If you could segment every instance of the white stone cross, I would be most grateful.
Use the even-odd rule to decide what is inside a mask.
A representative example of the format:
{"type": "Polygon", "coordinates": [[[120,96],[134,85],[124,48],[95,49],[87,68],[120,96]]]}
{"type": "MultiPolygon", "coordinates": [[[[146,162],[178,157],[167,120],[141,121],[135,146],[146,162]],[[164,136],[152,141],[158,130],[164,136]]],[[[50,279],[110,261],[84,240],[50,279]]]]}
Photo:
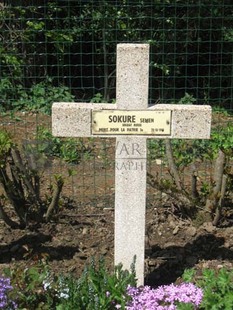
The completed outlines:
{"type": "Polygon", "coordinates": [[[147,138],[159,138],[206,139],[210,138],[211,114],[211,106],[158,104],[148,107],[149,52],[149,44],[117,44],[117,71],[116,104],[72,103],[54,103],[52,109],[52,131],[54,136],[69,137],[111,137],[116,138],[115,187],[115,265],[122,263],[125,269],[129,269],[136,255],[136,274],[138,281],[138,285],[143,285],[144,281],[145,223],[146,189],[146,172],[147,138]]]}

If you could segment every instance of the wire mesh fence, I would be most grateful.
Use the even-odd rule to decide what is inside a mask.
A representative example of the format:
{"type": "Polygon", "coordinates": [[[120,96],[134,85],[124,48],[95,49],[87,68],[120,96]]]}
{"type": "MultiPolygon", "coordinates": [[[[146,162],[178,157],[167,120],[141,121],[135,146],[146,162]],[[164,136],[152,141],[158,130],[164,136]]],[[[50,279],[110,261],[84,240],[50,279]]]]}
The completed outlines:
{"type": "Polygon", "coordinates": [[[70,91],[74,100],[99,100],[110,101],[115,99],[115,64],[116,44],[124,42],[149,42],[151,46],[150,79],[150,102],[176,102],[182,99],[187,92],[199,104],[206,103],[232,109],[233,68],[232,63],[233,20],[232,15],[233,6],[230,1],[196,1],[192,0],[180,1],[102,1],[27,1],[27,6],[23,0],[12,1],[8,0],[1,3],[1,89],[3,106],[19,105],[23,95],[29,95],[28,101],[33,96],[39,96],[40,89],[45,87],[47,96],[59,95],[70,98],[66,92],[70,91]],[[53,90],[53,86],[61,89],[53,90]]]}
{"type": "MultiPolygon", "coordinates": [[[[0,96],[2,116],[0,127],[10,129],[18,143],[35,140],[44,145],[44,141],[50,144],[50,149],[58,142],[51,137],[48,132],[51,126],[50,117],[41,114],[51,112],[51,105],[54,101],[107,102],[115,102],[116,70],[116,43],[145,42],[150,44],[150,74],[149,103],[183,103],[209,104],[216,110],[223,112],[215,117],[215,125],[222,125],[232,122],[231,114],[233,106],[233,5],[230,0],[219,1],[187,0],[183,1],[133,0],[96,1],[92,0],[63,0],[47,1],[31,0],[26,2],[21,0],[0,2],[0,20],[1,24],[0,37],[0,96]],[[14,118],[9,117],[9,111],[14,111],[14,118]]],[[[114,190],[114,143],[100,138],[99,142],[75,140],[78,146],[78,163],[64,164],[64,160],[56,160],[47,168],[47,173],[50,177],[59,171],[67,176],[67,194],[85,202],[89,196],[99,204],[98,196],[106,197],[104,206],[112,205],[114,190]]],[[[151,141],[148,150],[149,154],[148,169],[160,177],[168,173],[164,159],[164,145],[151,141]]],[[[71,147],[73,140],[63,147],[63,156],[77,156],[71,147]]],[[[208,181],[211,177],[208,164],[202,167],[208,181]]],[[[156,192],[149,186],[148,193],[153,196],[156,192]]]]}

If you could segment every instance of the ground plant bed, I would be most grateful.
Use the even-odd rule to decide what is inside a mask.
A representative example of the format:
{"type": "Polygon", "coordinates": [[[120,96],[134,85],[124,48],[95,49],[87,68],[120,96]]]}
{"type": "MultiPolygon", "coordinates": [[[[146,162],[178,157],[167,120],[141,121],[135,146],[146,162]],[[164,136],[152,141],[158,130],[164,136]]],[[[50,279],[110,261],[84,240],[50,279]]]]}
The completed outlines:
{"type": "MultiPolygon", "coordinates": [[[[46,191],[51,181],[51,174],[66,172],[68,167],[76,170],[72,182],[82,179],[81,186],[76,188],[66,184],[60,198],[59,211],[47,222],[32,222],[24,229],[11,229],[0,219],[0,274],[7,268],[16,268],[25,269],[43,262],[48,266],[54,275],[63,274],[71,274],[80,278],[86,265],[90,264],[92,257],[98,258],[103,257],[109,270],[113,270],[114,254],[114,186],[114,149],[106,144],[106,150],[97,142],[89,141],[85,145],[87,152],[85,156],[71,166],[56,164],[61,162],[59,158],[53,158],[53,167],[48,166],[48,171],[42,184],[42,188],[46,191]],[[93,175],[94,168],[98,172],[93,175]],[[93,153],[96,157],[93,162],[93,153]]],[[[201,217],[184,216],[179,204],[174,196],[170,196],[165,192],[157,192],[148,185],[149,198],[147,204],[146,218],[145,255],[145,283],[153,287],[173,283],[180,283],[182,275],[186,269],[193,268],[200,274],[204,268],[213,269],[217,271],[224,268],[231,271],[233,264],[233,221],[232,196],[222,209],[221,218],[217,226],[201,217]]],[[[17,145],[35,139],[39,123],[50,129],[50,117],[31,113],[20,113],[13,118],[4,116],[1,120],[3,128],[10,132],[17,145]]],[[[161,159],[156,159],[157,168],[150,167],[150,171],[154,176],[161,169],[160,164],[161,159]]],[[[15,218],[9,202],[6,206],[6,211],[15,218]]],[[[208,165],[202,169],[211,169],[208,165]]],[[[166,166],[162,166],[164,170],[166,173],[166,166]]]]}
{"type": "MultiPolygon", "coordinates": [[[[61,211],[56,222],[47,223],[24,230],[11,230],[1,223],[0,238],[1,238],[0,253],[1,272],[6,267],[21,265],[26,267],[37,263],[41,260],[45,260],[55,273],[72,273],[80,276],[86,264],[90,263],[90,258],[103,256],[111,269],[113,263],[114,229],[114,213],[113,209],[98,210],[94,207],[86,206],[74,206],[61,211]]],[[[207,222],[196,228],[189,220],[183,220],[174,214],[171,207],[163,207],[155,206],[147,210],[147,231],[146,238],[145,283],[154,286],[178,281],[186,268],[193,268],[198,269],[209,268],[219,269],[224,266],[232,270],[233,260],[233,227],[215,227],[207,222]]]]}

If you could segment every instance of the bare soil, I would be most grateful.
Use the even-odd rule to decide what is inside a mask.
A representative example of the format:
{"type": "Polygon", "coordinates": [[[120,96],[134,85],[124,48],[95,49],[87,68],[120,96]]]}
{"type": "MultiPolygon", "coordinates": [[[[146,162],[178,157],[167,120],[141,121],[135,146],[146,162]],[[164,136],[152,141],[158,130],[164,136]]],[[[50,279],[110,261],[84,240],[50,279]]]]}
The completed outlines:
{"type": "MultiPolygon", "coordinates": [[[[110,164],[107,177],[102,178],[105,165],[96,163],[85,164],[85,170],[81,164],[77,165],[79,179],[82,178],[82,186],[76,188],[76,199],[72,199],[75,190],[70,186],[66,187],[63,198],[64,204],[60,209],[58,215],[49,223],[42,223],[38,225],[33,225],[25,230],[10,229],[0,220],[0,272],[6,267],[12,267],[19,264],[27,266],[36,263],[42,259],[46,259],[52,270],[56,273],[70,273],[80,276],[85,266],[93,256],[97,257],[104,256],[108,267],[112,266],[114,258],[114,172],[113,165],[110,164]],[[95,204],[87,197],[93,194],[94,181],[97,185],[94,196],[95,204]],[[93,177],[89,177],[95,167],[99,171],[93,182],[93,177]],[[108,198],[107,202],[101,203],[104,192],[108,198]],[[80,198],[86,196],[85,200],[80,198]]],[[[210,223],[202,222],[201,219],[192,222],[189,218],[183,218],[175,201],[162,194],[158,200],[155,195],[148,203],[146,217],[145,283],[154,286],[178,281],[185,269],[194,267],[198,270],[205,268],[211,268],[218,269],[224,266],[232,270],[233,262],[233,238],[232,211],[226,211],[219,227],[215,227],[210,223]]],[[[3,118],[1,125],[12,133],[16,142],[20,143],[26,139],[33,139],[38,123],[38,115],[19,115],[19,121],[3,118]]],[[[41,117],[40,123],[50,127],[50,119],[46,117],[41,117]]],[[[60,172],[62,167],[54,165],[60,172]]],[[[103,159],[100,154],[99,159],[103,159]]]]}

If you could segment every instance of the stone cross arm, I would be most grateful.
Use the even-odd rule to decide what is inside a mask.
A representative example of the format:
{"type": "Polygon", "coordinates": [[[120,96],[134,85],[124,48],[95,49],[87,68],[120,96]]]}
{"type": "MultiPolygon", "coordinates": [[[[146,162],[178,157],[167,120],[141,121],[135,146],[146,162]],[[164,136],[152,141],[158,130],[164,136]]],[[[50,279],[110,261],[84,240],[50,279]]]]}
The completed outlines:
{"type": "MultiPolygon", "coordinates": [[[[157,104],[155,105],[148,106],[147,111],[171,111],[171,134],[166,136],[156,135],[144,135],[145,138],[161,138],[196,139],[209,139],[211,127],[211,107],[207,105],[189,105],[167,104],[157,104]]],[[[65,103],[60,102],[58,103],[54,103],[52,109],[52,119],[53,135],[63,137],[93,137],[92,130],[92,111],[111,110],[117,110],[117,104],[110,104],[104,103],[100,104],[92,103],[65,103]]],[[[120,137],[116,134],[108,135],[100,134],[97,136],[106,137],[120,137]]]]}

